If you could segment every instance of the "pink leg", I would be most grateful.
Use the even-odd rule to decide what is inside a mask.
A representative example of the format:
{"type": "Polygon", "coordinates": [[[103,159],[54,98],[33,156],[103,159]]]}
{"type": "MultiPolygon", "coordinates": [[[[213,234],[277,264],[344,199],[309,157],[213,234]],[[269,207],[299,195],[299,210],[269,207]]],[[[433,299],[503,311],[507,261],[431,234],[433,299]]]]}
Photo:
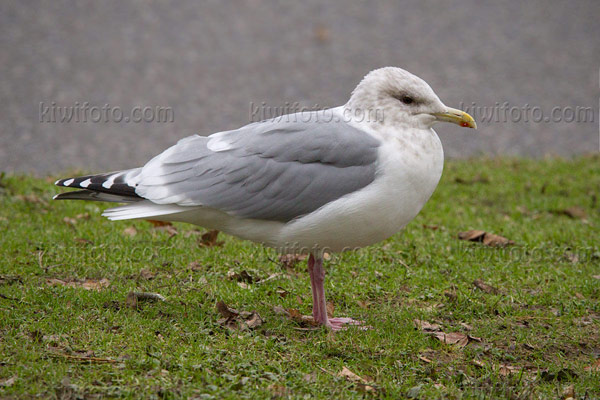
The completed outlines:
{"type": "Polygon", "coordinates": [[[361,321],[356,321],[350,318],[328,318],[326,304],[324,286],[325,271],[323,267],[323,262],[322,258],[315,259],[311,253],[308,260],[308,268],[310,276],[313,298],[313,319],[320,324],[325,326],[335,331],[345,329],[344,325],[348,324],[353,325],[361,325],[361,321]]]}

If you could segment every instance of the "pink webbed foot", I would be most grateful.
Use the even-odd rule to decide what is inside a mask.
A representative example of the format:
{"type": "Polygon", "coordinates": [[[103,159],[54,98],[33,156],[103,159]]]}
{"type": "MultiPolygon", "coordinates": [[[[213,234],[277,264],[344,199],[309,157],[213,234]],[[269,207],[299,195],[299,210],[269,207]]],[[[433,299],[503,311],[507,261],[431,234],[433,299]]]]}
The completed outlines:
{"type": "Polygon", "coordinates": [[[364,321],[355,320],[351,318],[343,317],[337,317],[335,318],[328,318],[328,322],[327,327],[333,331],[336,331],[348,329],[349,326],[358,326],[362,330],[370,329],[370,326],[364,325],[364,321]]]}

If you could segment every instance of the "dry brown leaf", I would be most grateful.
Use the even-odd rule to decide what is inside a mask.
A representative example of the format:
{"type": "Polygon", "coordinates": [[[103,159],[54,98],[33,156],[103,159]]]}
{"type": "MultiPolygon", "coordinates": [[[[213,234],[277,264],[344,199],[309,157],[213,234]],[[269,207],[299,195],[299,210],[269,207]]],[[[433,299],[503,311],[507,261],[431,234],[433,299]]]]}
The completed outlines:
{"type": "Polygon", "coordinates": [[[227,306],[223,301],[218,301],[216,304],[217,311],[225,318],[231,318],[235,317],[239,315],[239,312],[236,310],[227,306]]]}
{"type": "Polygon", "coordinates": [[[491,294],[498,294],[499,292],[500,291],[496,288],[486,283],[482,280],[480,279],[476,279],[473,283],[474,286],[486,293],[491,294]]]}
{"type": "Polygon", "coordinates": [[[128,227],[123,230],[123,234],[131,237],[135,236],[137,233],[137,229],[133,226],[129,226],[131,227],[128,227]]]}
{"type": "Polygon", "coordinates": [[[87,279],[83,280],[75,280],[67,281],[55,278],[47,278],[46,281],[48,285],[55,286],[62,286],[74,288],[82,288],[86,290],[94,290],[98,291],[103,289],[109,286],[110,282],[108,279],[104,278],[100,280],[87,279]]]}
{"type": "Polygon", "coordinates": [[[90,214],[86,212],[85,213],[81,213],[76,215],[76,219],[81,220],[79,219],[83,219],[87,220],[90,219],[90,214]]]}
{"type": "Polygon", "coordinates": [[[272,397],[275,398],[284,397],[288,395],[289,394],[289,390],[284,386],[280,384],[272,383],[268,388],[268,390],[272,392],[272,397]]]}
{"type": "Polygon", "coordinates": [[[149,302],[161,301],[165,301],[165,298],[161,295],[156,293],[142,292],[132,292],[134,291],[128,293],[125,303],[129,308],[137,309],[140,302],[151,301],[149,302]]]}
{"type": "Polygon", "coordinates": [[[222,301],[218,301],[216,305],[217,311],[224,317],[217,321],[222,326],[232,330],[254,329],[262,325],[264,321],[256,311],[249,312],[247,311],[239,311],[228,306],[222,301]]]}
{"type": "Polygon", "coordinates": [[[344,378],[349,381],[357,384],[364,390],[368,392],[376,390],[371,384],[370,380],[361,377],[350,370],[345,366],[344,366],[341,371],[336,376],[344,378]]]}
{"type": "Polygon", "coordinates": [[[461,322],[460,325],[468,331],[471,331],[473,329],[471,325],[467,324],[468,323],[461,322]]]}
{"type": "Polygon", "coordinates": [[[433,363],[431,362],[433,361],[428,358],[424,356],[419,355],[418,358],[424,362],[427,363],[433,363]]]}
{"type": "Polygon", "coordinates": [[[294,267],[300,262],[306,259],[307,255],[297,254],[281,254],[278,258],[282,266],[283,267],[287,270],[293,270],[294,267]]]}
{"type": "Polygon", "coordinates": [[[571,384],[564,388],[561,398],[563,400],[574,400],[575,398],[575,388],[574,384],[571,384]]]}
{"type": "Polygon", "coordinates": [[[356,300],[356,302],[359,306],[360,307],[364,309],[368,309],[372,303],[373,302],[368,301],[358,300],[356,300]]]}
{"type": "Polygon", "coordinates": [[[593,275],[592,278],[600,280],[600,275],[593,275]]]}
{"type": "Polygon", "coordinates": [[[22,201],[35,204],[48,205],[47,201],[33,194],[30,194],[26,195],[17,195],[14,197],[22,201]]]}
{"type": "Polygon", "coordinates": [[[68,217],[64,217],[62,221],[69,225],[74,226],[77,224],[77,220],[73,218],[68,217]]]}
{"type": "Polygon", "coordinates": [[[452,345],[456,345],[461,348],[466,346],[469,342],[469,336],[465,334],[458,332],[445,333],[443,332],[434,332],[431,334],[443,343],[452,345]]]}
{"type": "Polygon", "coordinates": [[[584,368],[585,371],[596,372],[600,372],[600,359],[597,359],[593,364],[584,368]]]}
{"type": "Polygon", "coordinates": [[[327,301],[326,304],[326,311],[328,318],[333,318],[334,314],[334,311],[335,307],[333,302],[331,301],[327,301]]]}
{"type": "Polygon", "coordinates": [[[293,308],[289,308],[286,310],[288,318],[295,322],[296,322],[304,326],[308,326],[315,327],[319,325],[318,322],[315,321],[312,316],[303,315],[299,310],[293,308]]]}
{"type": "Polygon", "coordinates": [[[570,217],[568,218],[577,219],[583,219],[587,218],[587,215],[586,210],[579,206],[573,206],[565,209],[558,210],[554,211],[555,214],[564,215],[570,217]]]}
{"type": "Polygon", "coordinates": [[[469,230],[471,231],[460,232],[458,235],[459,239],[468,241],[484,243],[482,244],[493,247],[502,247],[515,244],[515,242],[504,237],[494,234],[490,233],[480,230],[469,230]]]}
{"type": "Polygon", "coordinates": [[[219,232],[218,230],[211,230],[201,235],[199,246],[204,247],[209,247],[222,246],[224,242],[220,241],[217,241],[217,239],[219,232]]]}
{"type": "Polygon", "coordinates": [[[190,269],[193,271],[203,271],[208,268],[206,268],[200,263],[196,261],[193,261],[188,264],[188,269],[190,269]]]}
{"type": "Polygon", "coordinates": [[[470,362],[474,365],[478,367],[482,367],[481,368],[485,366],[486,364],[484,362],[477,360],[474,359],[470,362]]]}
{"type": "Polygon", "coordinates": [[[458,296],[455,290],[446,290],[442,293],[451,301],[456,301],[458,297],[458,296]]]}
{"type": "Polygon", "coordinates": [[[263,320],[258,313],[255,312],[254,311],[250,317],[246,319],[246,325],[251,329],[253,329],[263,324],[263,320]]]}
{"type": "Polygon", "coordinates": [[[13,386],[16,381],[17,377],[16,375],[12,376],[12,377],[0,380],[0,387],[8,387],[13,386]]]}
{"type": "Polygon", "coordinates": [[[500,364],[498,369],[498,373],[503,376],[507,376],[521,371],[521,368],[504,364],[500,364]]]}
{"type": "Polygon", "coordinates": [[[252,276],[245,270],[243,270],[239,273],[232,270],[227,271],[227,277],[232,280],[239,282],[244,282],[250,284],[258,280],[260,279],[256,279],[252,276]]]}
{"type": "Polygon", "coordinates": [[[144,268],[140,270],[139,275],[142,278],[147,280],[151,280],[155,278],[156,277],[156,273],[148,269],[144,268]]]}
{"type": "Polygon", "coordinates": [[[442,327],[438,324],[430,323],[426,321],[418,319],[414,319],[413,322],[416,328],[423,331],[429,332],[440,331],[442,327]]]}
{"type": "Polygon", "coordinates": [[[94,242],[88,239],[82,238],[75,238],[74,241],[81,244],[88,245],[93,245],[94,243],[94,242]]]}
{"type": "Polygon", "coordinates": [[[162,225],[154,226],[152,229],[153,232],[165,232],[170,236],[168,237],[172,237],[178,234],[176,227],[171,224],[164,224],[166,225],[162,225]]]}

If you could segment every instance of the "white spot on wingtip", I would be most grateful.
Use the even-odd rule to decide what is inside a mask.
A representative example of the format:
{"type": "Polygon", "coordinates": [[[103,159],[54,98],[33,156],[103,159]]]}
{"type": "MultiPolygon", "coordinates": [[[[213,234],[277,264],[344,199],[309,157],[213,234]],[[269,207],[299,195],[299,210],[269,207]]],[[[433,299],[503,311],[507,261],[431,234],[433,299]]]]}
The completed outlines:
{"type": "Polygon", "coordinates": [[[90,180],[89,178],[85,180],[80,183],[80,187],[87,188],[91,183],[91,178],[90,180]]]}
{"type": "Polygon", "coordinates": [[[72,184],[74,181],[74,179],[72,178],[70,179],[69,179],[63,182],[64,187],[65,186],[68,186],[72,184]]]}
{"type": "Polygon", "coordinates": [[[51,198],[54,200],[56,200],[57,199],[59,195],[57,195],[59,194],[55,195],[51,198]]]}
{"type": "Polygon", "coordinates": [[[59,183],[61,179],[59,179],[55,181],[54,184],[54,185],[58,185],[58,183],[59,183]]]}

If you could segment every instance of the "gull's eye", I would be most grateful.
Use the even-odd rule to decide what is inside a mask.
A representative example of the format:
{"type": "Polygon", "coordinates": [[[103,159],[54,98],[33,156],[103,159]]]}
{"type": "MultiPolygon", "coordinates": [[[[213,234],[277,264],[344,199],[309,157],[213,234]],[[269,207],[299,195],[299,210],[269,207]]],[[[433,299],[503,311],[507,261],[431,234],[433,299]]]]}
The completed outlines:
{"type": "Polygon", "coordinates": [[[408,95],[404,95],[400,97],[400,101],[401,101],[405,104],[410,104],[414,103],[414,99],[410,96],[408,95]]]}
{"type": "Polygon", "coordinates": [[[411,96],[407,94],[395,94],[397,95],[393,95],[393,97],[405,104],[408,105],[415,103],[415,99],[411,96]]]}

